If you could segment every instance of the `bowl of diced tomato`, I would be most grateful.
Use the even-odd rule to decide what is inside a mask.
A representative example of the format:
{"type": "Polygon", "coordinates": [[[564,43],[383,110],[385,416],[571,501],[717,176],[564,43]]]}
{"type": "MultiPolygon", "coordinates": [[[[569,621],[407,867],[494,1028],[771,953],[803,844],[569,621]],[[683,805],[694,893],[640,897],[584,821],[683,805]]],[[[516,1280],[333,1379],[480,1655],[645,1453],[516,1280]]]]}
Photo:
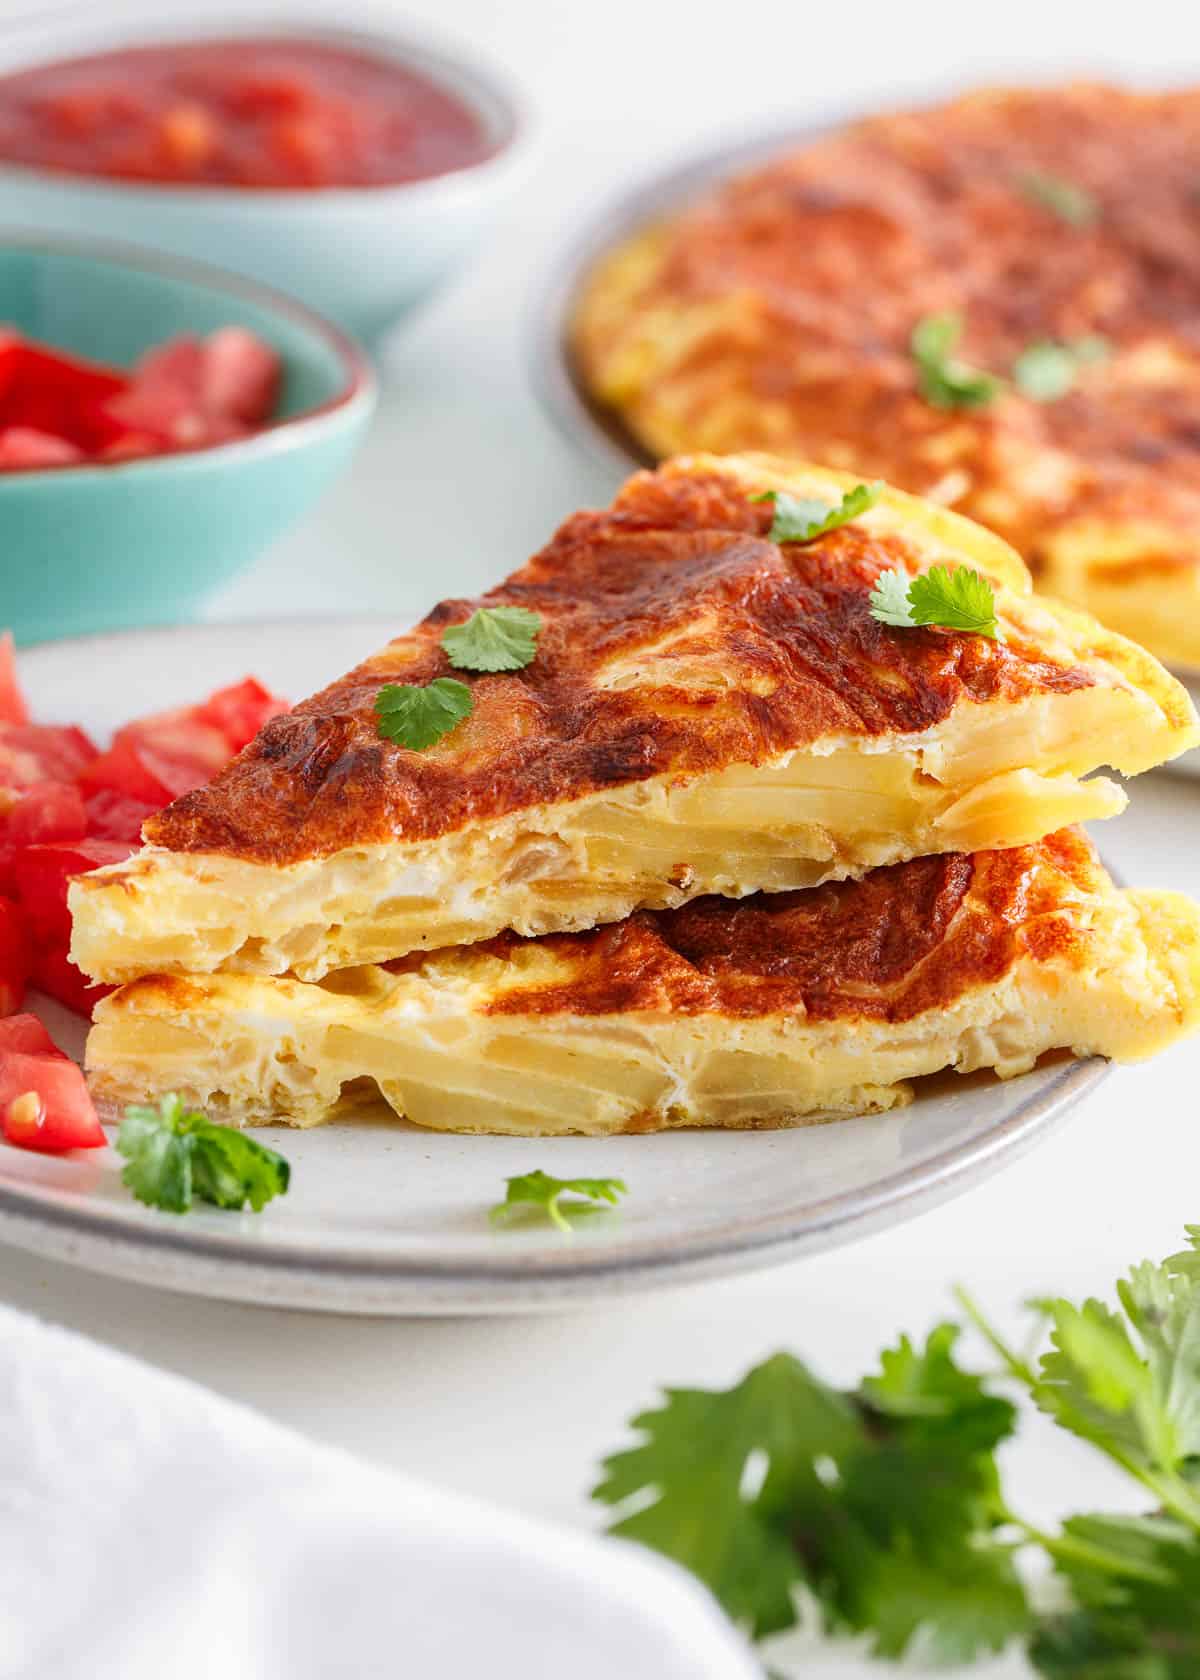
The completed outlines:
{"type": "Polygon", "coordinates": [[[23,235],[0,238],[0,622],[24,642],[117,627],[182,622],[310,507],[347,462],[374,406],[374,379],[365,358],[349,339],[298,303],[221,271],[121,248],[23,235]]]}
{"type": "Polygon", "coordinates": [[[15,33],[0,43],[0,180],[9,221],[58,233],[85,226],[93,233],[224,265],[293,294],[364,340],[372,340],[445,279],[493,222],[527,169],[529,123],[506,78],[461,45],[448,47],[383,24],[335,28],[320,0],[293,0],[286,16],[169,17],[163,8],[98,16],[96,8],[56,22],[52,57],[45,36],[15,33]]]}

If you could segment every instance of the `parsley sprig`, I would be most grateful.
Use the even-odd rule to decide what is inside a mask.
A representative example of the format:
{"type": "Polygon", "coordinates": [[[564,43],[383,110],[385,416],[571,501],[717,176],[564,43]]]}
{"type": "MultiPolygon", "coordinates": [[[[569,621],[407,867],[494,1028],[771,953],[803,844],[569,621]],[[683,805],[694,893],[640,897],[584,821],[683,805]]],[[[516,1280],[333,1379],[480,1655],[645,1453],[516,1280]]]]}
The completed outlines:
{"type": "Polygon", "coordinates": [[[271,1199],[288,1191],[290,1164],[280,1155],[235,1128],[210,1121],[201,1111],[187,1109],[178,1094],[164,1095],[157,1106],[129,1105],[116,1136],[116,1148],[127,1160],[121,1178],[139,1201],[168,1212],[187,1212],[197,1199],[230,1209],[240,1209],[248,1204],[256,1213],[271,1199]]]}
{"type": "Polygon", "coordinates": [[[1118,1285],[1115,1305],[1054,1299],[1033,1303],[1043,1351],[1017,1353],[965,1292],[957,1293],[963,1316],[1000,1360],[1000,1374],[970,1369],[960,1361],[961,1322],[940,1323],[920,1345],[904,1337],[883,1353],[878,1369],[849,1391],[831,1388],[791,1354],[775,1354],[727,1391],[669,1390],[661,1405],[632,1419],[640,1442],[608,1459],[594,1497],[617,1509],[614,1531],[672,1556],[704,1579],[732,1617],[761,1639],[803,1622],[834,1635],[864,1635],[879,1657],[966,1664],[1020,1640],[1037,1671],[1053,1680],[1195,1680],[1200,1664],[1200,1226],[1188,1227],[1189,1249],[1157,1265],[1142,1263],[1118,1285]],[[1019,1423],[1010,1392],[1023,1395],[1112,1462],[1143,1490],[1148,1515],[1082,1514],[1049,1532],[1015,1514],[1005,1498],[996,1451],[1019,1423]],[[1058,1581],[1027,1588],[1022,1553],[1042,1554],[1058,1581]]]}
{"type": "Polygon", "coordinates": [[[616,1178],[586,1178],[564,1179],[552,1177],[539,1169],[529,1173],[507,1178],[505,1199],[490,1210],[490,1219],[497,1224],[506,1223],[517,1214],[531,1214],[545,1217],[564,1232],[570,1232],[572,1218],[598,1211],[603,1203],[615,1205],[627,1189],[625,1182],[616,1178]],[[573,1198],[563,1204],[564,1195],[573,1198]]]}
{"type": "Polygon", "coordinates": [[[860,483],[842,497],[838,504],[830,504],[815,498],[803,498],[772,490],[752,496],[751,501],[772,503],[774,515],[768,536],[775,543],[799,543],[808,542],[851,522],[876,504],[884,487],[877,483],[860,483]]]}
{"type": "Polygon", "coordinates": [[[521,607],[501,606],[493,608],[479,608],[462,624],[450,626],[442,633],[441,643],[451,664],[457,668],[481,672],[495,672],[522,669],[533,661],[542,621],[540,613],[521,607]]]}
{"type": "Polygon", "coordinates": [[[924,317],[913,329],[910,340],[910,351],[916,367],[919,389],[926,402],[943,409],[984,407],[1003,390],[1004,381],[959,359],[954,353],[963,333],[963,319],[956,311],[924,317]]]}
{"type": "Polygon", "coordinates": [[[991,639],[1003,639],[997,619],[995,598],[991,583],[983,574],[966,567],[933,566],[929,571],[912,577],[899,565],[879,575],[870,596],[870,613],[877,621],[893,627],[934,627],[978,634],[991,639]]]}

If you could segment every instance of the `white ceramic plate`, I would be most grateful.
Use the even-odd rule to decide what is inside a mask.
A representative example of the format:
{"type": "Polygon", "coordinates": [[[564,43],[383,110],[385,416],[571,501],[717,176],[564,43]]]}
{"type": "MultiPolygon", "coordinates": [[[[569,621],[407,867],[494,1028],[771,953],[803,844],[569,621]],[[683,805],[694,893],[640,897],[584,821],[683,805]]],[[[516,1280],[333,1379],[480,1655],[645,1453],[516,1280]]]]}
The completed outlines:
{"type": "MultiPolygon", "coordinates": [[[[649,1137],[537,1140],[441,1136],[380,1119],[262,1134],[293,1163],[292,1190],[257,1216],[198,1209],[181,1218],[140,1207],[119,1184],[120,1159],[110,1149],[74,1159],[54,1159],[0,1146],[0,1238],[99,1271],[212,1297],[349,1312],[424,1314],[532,1311],[764,1265],[827,1247],[897,1221],[966,1188],[1030,1145],[1107,1072],[1107,1063],[1062,1060],[1006,1084],[984,1076],[932,1080],[907,1111],[813,1128],[761,1133],[678,1133],[649,1137]],[[611,1175],[625,1178],[631,1191],[620,1212],[594,1216],[569,1237],[542,1227],[493,1229],[486,1216],[509,1175],[537,1168],[562,1176],[611,1175]]],[[[138,713],[185,702],[250,672],[297,698],[344,670],[388,635],[380,623],[291,623],[130,633],[55,643],[22,652],[19,666],[37,718],[82,722],[99,736],[138,713]]],[[[48,1002],[41,1012],[66,1049],[82,1049],[81,1023],[48,1002]]]]}

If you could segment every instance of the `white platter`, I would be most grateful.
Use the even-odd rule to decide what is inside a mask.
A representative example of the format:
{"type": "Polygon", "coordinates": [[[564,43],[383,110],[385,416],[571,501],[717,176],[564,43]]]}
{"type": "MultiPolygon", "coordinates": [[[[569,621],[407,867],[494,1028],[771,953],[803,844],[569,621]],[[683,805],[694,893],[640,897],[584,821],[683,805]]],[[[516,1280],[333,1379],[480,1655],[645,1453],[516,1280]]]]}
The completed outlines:
{"type": "MultiPolygon", "coordinates": [[[[216,1298],[345,1312],[412,1314],[527,1312],[589,1302],[768,1264],[826,1248],[898,1221],[961,1191],[1029,1147],[1108,1072],[1106,1062],[1060,1060],[1006,1084],[984,1076],[938,1078],[900,1113],[790,1131],[544,1140],[444,1136],[370,1118],[300,1133],[277,1128],[263,1135],[293,1163],[292,1190],[257,1216],[198,1209],[181,1218],[142,1208],[122,1188],[115,1151],[58,1160],[0,1146],[0,1239],[101,1272],[216,1298]],[[570,1236],[536,1227],[493,1229],[486,1218],[507,1176],[536,1168],[561,1176],[612,1175],[625,1178],[631,1191],[620,1212],[595,1216],[570,1236]]],[[[39,721],[79,721],[100,737],[135,714],[186,702],[250,672],[297,698],[347,668],[390,634],[391,626],[359,621],[330,624],[303,622],[148,631],[45,644],[19,655],[22,678],[39,721]]],[[[48,1003],[44,1015],[67,1049],[81,1047],[80,1023],[48,1003]]]]}

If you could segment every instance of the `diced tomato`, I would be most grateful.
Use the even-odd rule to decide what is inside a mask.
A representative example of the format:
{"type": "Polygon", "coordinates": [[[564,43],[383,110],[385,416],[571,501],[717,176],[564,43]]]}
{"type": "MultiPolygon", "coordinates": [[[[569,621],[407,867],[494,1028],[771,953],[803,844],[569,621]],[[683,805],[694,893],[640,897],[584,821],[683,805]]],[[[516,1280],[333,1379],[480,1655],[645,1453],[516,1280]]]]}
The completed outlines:
{"type": "Polygon", "coordinates": [[[0,722],[0,787],[23,788],[44,781],[73,782],[97,755],[97,749],[82,730],[72,726],[54,726],[0,722]]]}
{"type": "Polygon", "coordinates": [[[71,879],[106,864],[120,862],[130,855],[131,848],[123,844],[99,839],[81,839],[74,842],[62,842],[30,846],[17,854],[14,867],[19,898],[39,946],[47,942],[61,942],[65,947],[70,935],[70,917],[67,905],[67,891],[71,879]]]}
{"type": "Polygon", "coordinates": [[[16,850],[31,845],[55,841],[82,839],[87,831],[87,812],[83,798],[77,787],[71,784],[55,782],[35,783],[26,789],[9,814],[3,828],[4,837],[16,850]]]}
{"type": "Polygon", "coordinates": [[[0,723],[27,726],[30,721],[27,705],[17,677],[15,665],[13,637],[11,631],[5,631],[0,637],[0,723]]]}
{"type": "Polygon", "coordinates": [[[142,826],[147,818],[159,809],[159,805],[126,797],[110,788],[101,788],[86,799],[87,826],[86,831],[90,837],[114,841],[124,841],[132,847],[140,843],[142,826]]]}
{"type": "Polygon", "coordinates": [[[38,942],[31,975],[31,984],[84,1018],[90,1020],[96,1003],[116,989],[112,986],[91,983],[69,958],[69,936],[38,942]]]}
{"type": "Polygon", "coordinates": [[[0,1015],[9,1016],[20,1010],[31,971],[33,958],[33,947],[29,924],[20,906],[9,898],[0,898],[0,1015]]]}
{"type": "Polygon", "coordinates": [[[22,1013],[12,1015],[0,1021],[0,1062],[10,1052],[32,1055],[44,1055],[57,1059],[70,1060],[57,1046],[43,1024],[34,1014],[22,1013]]]}
{"type": "Polygon", "coordinates": [[[200,708],[193,706],[147,716],[124,726],[114,737],[114,748],[131,744],[137,749],[142,764],[166,791],[169,799],[204,784],[227,763],[231,755],[228,741],[222,730],[198,716],[200,708]]]}
{"type": "Polygon", "coordinates": [[[291,710],[289,702],[272,693],[253,677],[247,677],[243,681],[215,691],[194,710],[197,720],[221,730],[234,754],[252,741],[266,720],[291,710]]]}
{"type": "Polygon", "coordinates": [[[71,1149],[102,1147],[107,1141],[80,1068],[66,1057],[9,1052],[0,1057],[0,1120],[6,1140],[21,1147],[49,1153],[60,1153],[71,1149]]]}
{"type": "Polygon", "coordinates": [[[74,464],[86,458],[84,451],[68,439],[28,426],[9,425],[0,429],[0,470],[23,470],[74,464]]]}
{"type": "Polygon", "coordinates": [[[99,791],[109,791],[126,799],[161,809],[172,797],[170,791],[144,762],[139,746],[130,740],[116,742],[85,769],[79,783],[89,798],[99,791]]]}
{"type": "Polygon", "coordinates": [[[11,332],[0,345],[0,428],[24,428],[65,440],[85,452],[102,447],[121,429],[107,416],[105,405],[128,385],[127,376],[117,370],[35,344],[11,332]]]}
{"type": "Polygon", "coordinates": [[[282,371],[281,359],[276,351],[245,328],[231,326],[216,330],[207,339],[204,346],[203,404],[208,413],[250,426],[261,424],[271,416],[277,402],[282,371]]]}

